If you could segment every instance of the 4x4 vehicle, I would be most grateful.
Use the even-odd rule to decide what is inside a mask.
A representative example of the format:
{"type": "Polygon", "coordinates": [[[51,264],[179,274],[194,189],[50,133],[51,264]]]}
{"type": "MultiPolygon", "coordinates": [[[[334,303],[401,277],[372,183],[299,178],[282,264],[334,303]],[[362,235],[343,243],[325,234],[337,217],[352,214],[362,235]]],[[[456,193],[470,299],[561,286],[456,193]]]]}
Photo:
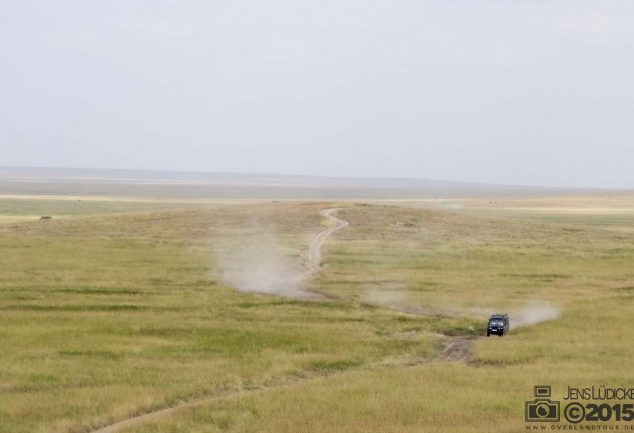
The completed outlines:
{"type": "Polygon", "coordinates": [[[509,319],[507,314],[495,314],[490,316],[488,323],[487,330],[487,337],[492,334],[496,334],[500,336],[504,335],[509,331],[510,325],[509,319]]]}

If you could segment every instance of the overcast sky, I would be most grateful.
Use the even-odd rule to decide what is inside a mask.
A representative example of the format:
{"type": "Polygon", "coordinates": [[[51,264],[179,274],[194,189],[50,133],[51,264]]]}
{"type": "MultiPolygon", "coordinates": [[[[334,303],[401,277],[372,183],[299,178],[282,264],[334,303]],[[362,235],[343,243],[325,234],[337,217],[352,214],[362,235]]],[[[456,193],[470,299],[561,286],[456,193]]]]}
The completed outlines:
{"type": "Polygon", "coordinates": [[[480,0],[205,0],[0,1],[0,165],[154,169],[378,177],[407,177],[515,184],[634,187],[634,1],[480,0]]]}

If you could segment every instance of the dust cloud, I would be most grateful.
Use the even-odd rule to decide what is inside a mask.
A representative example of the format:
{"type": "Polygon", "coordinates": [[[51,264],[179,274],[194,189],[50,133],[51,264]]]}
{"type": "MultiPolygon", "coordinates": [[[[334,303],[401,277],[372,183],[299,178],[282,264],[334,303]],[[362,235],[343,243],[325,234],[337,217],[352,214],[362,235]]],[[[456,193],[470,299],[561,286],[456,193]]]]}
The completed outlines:
{"type": "Polygon", "coordinates": [[[532,325],[543,322],[557,319],[560,315],[560,310],[556,307],[550,304],[542,303],[532,303],[527,305],[517,312],[510,314],[511,323],[511,327],[519,327],[532,325]]]}
{"type": "Polygon", "coordinates": [[[306,299],[314,298],[316,294],[306,291],[305,287],[306,277],[306,271],[303,267],[292,260],[290,250],[276,235],[274,231],[266,227],[253,227],[248,236],[241,235],[239,239],[227,239],[214,249],[215,268],[221,282],[243,292],[262,293],[291,298],[306,299]]]}
{"type": "MultiPolygon", "coordinates": [[[[493,314],[502,314],[506,311],[475,307],[465,308],[456,305],[432,306],[413,303],[406,288],[399,290],[368,290],[363,297],[364,302],[412,314],[441,316],[446,317],[467,317],[487,319],[493,314]]],[[[518,310],[508,312],[512,329],[537,324],[543,322],[557,319],[560,315],[559,308],[551,304],[539,301],[533,301],[518,310]]]]}
{"type": "Polygon", "coordinates": [[[485,320],[493,314],[503,314],[508,313],[510,321],[511,329],[521,327],[533,325],[543,322],[557,319],[560,315],[559,308],[546,302],[538,301],[531,301],[517,310],[506,311],[503,309],[494,310],[490,308],[483,308],[473,307],[462,310],[452,309],[452,315],[458,315],[476,317],[481,317],[485,320]]]}
{"type": "Polygon", "coordinates": [[[396,288],[398,289],[386,290],[379,290],[379,289],[367,291],[363,297],[363,301],[369,304],[378,305],[399,310],[409,305],[409,297],[406,290],[396,288]]]}

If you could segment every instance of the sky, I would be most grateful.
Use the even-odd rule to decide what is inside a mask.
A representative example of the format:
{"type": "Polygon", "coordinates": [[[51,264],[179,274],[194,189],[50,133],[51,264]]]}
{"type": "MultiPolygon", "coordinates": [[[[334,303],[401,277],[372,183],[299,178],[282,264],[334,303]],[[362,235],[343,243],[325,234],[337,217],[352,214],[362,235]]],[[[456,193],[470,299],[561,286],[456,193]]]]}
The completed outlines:
{"type": "Polygon", "coordinates": [[[67,1],[0,0],[0,165],[142,169],[370,177],[400,177],[530,185],[634,188],[634,1],[534,0],[230,0],[124,0],[67,1]]]}

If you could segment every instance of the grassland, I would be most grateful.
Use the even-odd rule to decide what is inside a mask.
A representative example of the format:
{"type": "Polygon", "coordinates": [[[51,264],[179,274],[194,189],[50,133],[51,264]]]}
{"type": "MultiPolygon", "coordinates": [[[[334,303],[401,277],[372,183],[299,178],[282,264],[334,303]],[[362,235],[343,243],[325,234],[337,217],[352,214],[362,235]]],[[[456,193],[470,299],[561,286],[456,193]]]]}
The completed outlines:
{"type": "Polygon", "coordinates": [[[233,396],[133,427],[130,432],[507,432],[523,430],[523,401],[531,398],[533,384],[548,383],[561,393],[566,385],[634,386],[632,343],[634,283],[634,220],[621,204],[606,212],[605,197],[588,197],[574,203],[532,202],[523,211],[521,202],[494,206],[483,200],[452,208],[415,207],[411,203],[383,205],[352,203],[273,203],[214,205],[158,204],[60,201],[51,205],[37,200],[0,199],[0,214],[12,219],[0,224],[0,348],[0,432],[84,432],[136,414],[198,398],[238,391],[233,396]],[[248,244],[263,227],[271,231],[294,265],[305,263],[308,244],[323,223],[318,210],[333,206],[342,207],[338,214],[352,224],[325,243],[323,270],[309,285],[332,296],[328,302],[310,302],[239,292],[224,282],[215,254],[238,243],[248,244]],[[516,329],[509,338],[478,339],[467,362],[434,361],[450,336],[482,334],[483,318],[489,311],[517,311],[534,303],[556,306],[561,312],[559,319],[516,329]],[[32,220],[24,215],[61,214],[53,220],[32,220]]]}

